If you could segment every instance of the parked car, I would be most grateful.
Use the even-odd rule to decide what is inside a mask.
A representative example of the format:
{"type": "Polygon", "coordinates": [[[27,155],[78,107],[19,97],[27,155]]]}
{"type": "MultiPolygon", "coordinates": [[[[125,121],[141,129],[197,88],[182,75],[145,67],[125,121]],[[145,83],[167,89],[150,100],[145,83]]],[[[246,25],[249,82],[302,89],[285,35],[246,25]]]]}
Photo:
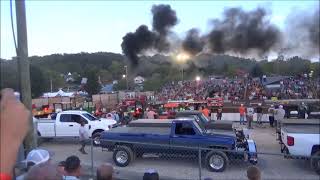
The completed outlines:
{"type": "Polygon", "coordinates": [[[320,173],[320,119],[286,119],[281,122],[281,150],[288,158],[293,157],[303,157],[310,160],[311,166],[319,175],[320,173]]]}
{"type": "Polygon", "coordinates": [[[257,152],[255,142],[252,140],[245,140],[245,142],[238,142],[236,135],[230,135],[215,133],[208,133],[192,118],[186,118],[185,120],[179,119],[180,120],[173,119],[159,120],[155,119],[151,121],[149,120],[136,120],[134,123],[138,126],[129,126],[112,129],[101,134],[101,146],[109,151],[113,151],[113,159],[116,165],[122,167],[127,166],[137,157],[139,157],[146,153],[175,154],[181,155],[190,153],[197,156],[199,147],[204,148],[202,152],[202,158],[208,170],[216,172],[221,172],[225,170],[228,164],[229,159],[234,158],[247,160],[253,164],[257,164],[257,152]],[[140,122],[140,126],[136,124],[140,122]]]}
{"type": "Polygon", "coordinates": [[[85,128],[87,128],[89,133],[89,137],[93,138],[94,145],[100,145],[99,137],[100,139],[100,133],[104,131],[112,128],[117,126],[116,121],[111,119],[99,119],[89,113],[85,111],[65,111],[58,113],[50,119],[37,119],[37,132],[39,137],[44,138],[57,138],[74,137],[78,137],[79,133],[80,121],[85,121],[85,128]]]}

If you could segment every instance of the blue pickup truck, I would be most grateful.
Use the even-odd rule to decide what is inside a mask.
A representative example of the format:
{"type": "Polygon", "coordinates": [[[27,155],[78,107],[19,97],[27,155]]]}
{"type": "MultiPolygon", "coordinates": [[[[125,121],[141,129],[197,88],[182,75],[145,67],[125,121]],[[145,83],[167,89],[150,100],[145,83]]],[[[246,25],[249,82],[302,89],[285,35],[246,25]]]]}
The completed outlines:
{"type": "Polygon", "coordinates": [[[246,140],[245,145],[238,146],[239,143],[237,139],[236,135],[220,133],[207,133],[205,129],[198,124],[194,119],[187,118],[184,120],[178,119],[159,120],[155,120],[151,123],[146,120],[138,120],[134,123],[141,123],[141,126],[134,126],[120,127],[106,131],[101,134],[101,146],[109,151],[113,151],[113,160],[117,166],[124,167],[130,164],[135,158],[140,157],[145,153],[170,154],[175,154],[182,155],[187,153],[190,154],[198,155],[199,149],[201,149],[201,156],[208,170],[215,172],[221,172],[225,170],[230,158],[243,159],[251,163],[256,164],[257,162],[257,154],[255,142],[252,140],[246,140]]]}

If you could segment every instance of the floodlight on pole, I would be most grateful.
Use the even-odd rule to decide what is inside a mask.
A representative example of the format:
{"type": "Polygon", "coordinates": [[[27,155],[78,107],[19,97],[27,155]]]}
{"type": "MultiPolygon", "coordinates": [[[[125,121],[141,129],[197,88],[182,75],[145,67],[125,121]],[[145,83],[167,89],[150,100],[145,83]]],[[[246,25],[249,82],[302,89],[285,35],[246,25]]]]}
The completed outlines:
{"type": "Polygon", "coordinates": [[[201,80],[200,76],[196,76],[196,81],[200,81],[201,80]]]}
{"type": "Polygon", "coordinates": [[[123,73],[122,78],[126,78],[126,75],[124,74],[123,73]]]}

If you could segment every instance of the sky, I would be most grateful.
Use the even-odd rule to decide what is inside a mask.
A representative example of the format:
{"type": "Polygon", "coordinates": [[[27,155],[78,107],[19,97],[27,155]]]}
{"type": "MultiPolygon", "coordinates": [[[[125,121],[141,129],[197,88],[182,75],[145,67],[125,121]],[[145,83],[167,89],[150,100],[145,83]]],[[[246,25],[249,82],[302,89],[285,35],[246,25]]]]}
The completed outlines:
{"type": "MultiPolygon", "coordinates": [[[[28,48],[29,56],[41,56],[55,54],[89,52],[107,52],[122,53],[121,46],[122,38],[126,33],[134,31],[139,25],[144,24],[151,28],[152,15],[150,10],[153,4],[169,4],[176,12],[179,22],[173,29],[179,36],[183,37],[190,28],[197,27],[204,33],[208,32],[210,25],[210,19],[220,18],[225,8],[236,7],[240,7],[246,10],[252,10],[258,7],[266,7],[271,11],[270,18],[272,23],[283,29],[287,15],[298,10],[310,11],[319,6],[319,1],[303,0],[305,1],[286,1],[288,0],[274,1],[251,0],[243,1],[174,1],[102,1],[78,1],[74,0],[56,1],[27,0],[26,5],[28,44],[28,48]]],[[[1,54],[1,59],[10,59],[16,56],[11,26],[10,7],[10,0],[1,0],[1,54]]],[[[14,19],[15,25],[15,7],[13,7],[14,19]]]]}

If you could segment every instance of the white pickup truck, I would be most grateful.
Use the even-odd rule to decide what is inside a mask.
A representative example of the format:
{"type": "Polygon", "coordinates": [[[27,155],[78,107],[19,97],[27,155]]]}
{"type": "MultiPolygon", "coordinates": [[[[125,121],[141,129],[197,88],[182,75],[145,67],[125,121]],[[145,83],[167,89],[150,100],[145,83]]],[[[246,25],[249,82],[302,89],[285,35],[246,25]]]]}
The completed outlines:
{"type": "Polygon", "coordinates": [[[99,138],[100,140],[100,133],[106,130],[108,130],[116,126],[116,121],[111,119],[99,119],[95,117],[89,113],[85,111],[64,111],[59,113],[54,117],[50,119],[37,119],[37,133],[40,138],[57,138],[74,137],[78,137],[79,133],[80,121],[85,121],[85,126],[89,133],[89,137],[92,137],[94,145],[99,145],[100,143],[99,138]]]}
{"type": "Polygon", "coordinates": [[[286,119],[281,122],[281,150],[286,156],[284,157],[303,157],[310,160],[312,168],[320,175],[320,119],[286,119]]]}

